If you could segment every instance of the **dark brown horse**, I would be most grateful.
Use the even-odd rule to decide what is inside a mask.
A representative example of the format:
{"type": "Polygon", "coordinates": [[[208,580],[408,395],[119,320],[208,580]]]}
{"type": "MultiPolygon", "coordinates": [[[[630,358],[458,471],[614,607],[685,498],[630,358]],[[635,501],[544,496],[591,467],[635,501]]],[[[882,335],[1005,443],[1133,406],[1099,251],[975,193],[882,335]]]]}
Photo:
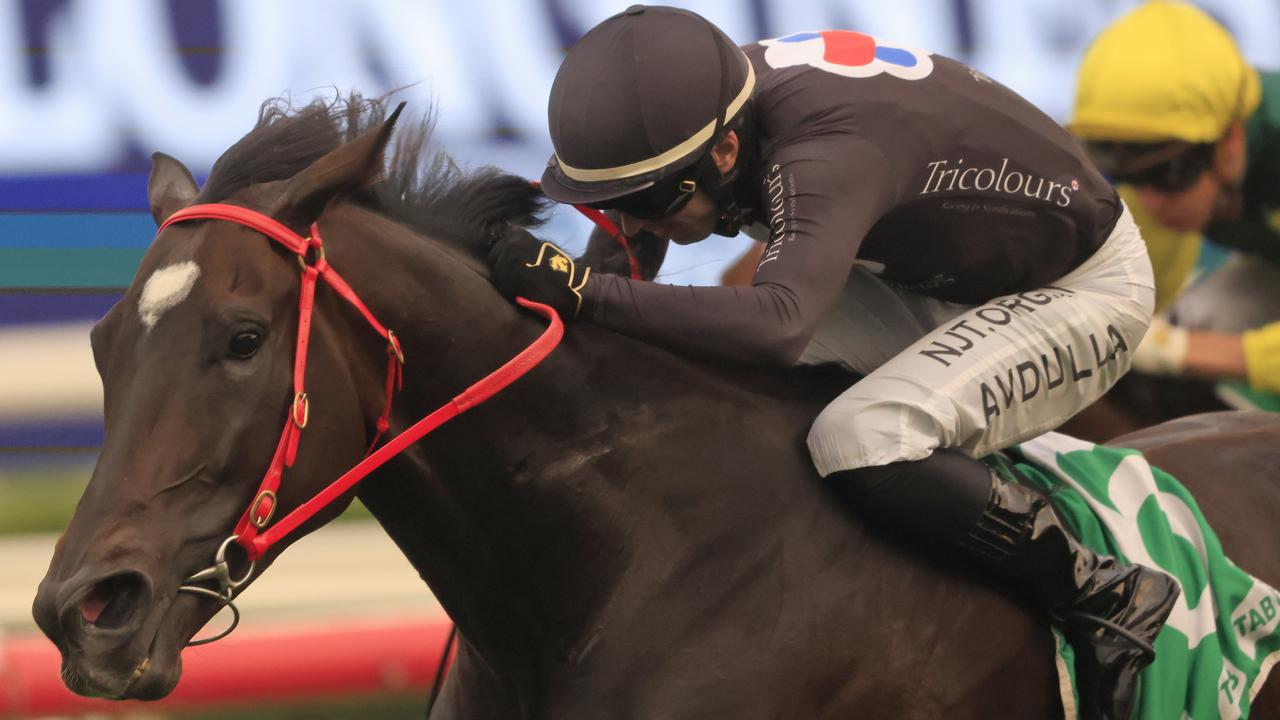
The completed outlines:
{"type": "MultiPolygon", "coordinates": [[[[460,651],[435,714],[440,718],[1049,718],[1061,713],[1047,620],[999,588],[974,583],[962,570],[933,566],[863,527],[839,508],[816,478],[803,442],[811,420],[849,378],[820,371],[760,374],[700,364],[582,323],[547,361],[505,392],[416,445],[360,485],[358,494],[427,582],[461,629],[460,651]]],[[[161,698],[179,681],[181,649],[218,609],[217,601],[177,591],[185,578],[205,566],[256,492],[293,394],[290,384],[299,287],[296,260],[254,231],[213,220],[171,226],[153,242],[127,295],[96,327],[91,340],[105,388],[106,439],[101,457],[34,602],[37,622],[62,651],[64,679],[76,692],[111,697],[161,698]]],[[[441,159],[416,176],[424,132],[402,134],[384,178],[379,144],[351,141],[384,117],[379,102],[265,111],[257,127],[220,159],[202,192],[178,162],[158,155],[149,189],[157,220],[190,203],[221,200],[262,210],[301,232],[317,217],[333,264],[401,341],[409,362],[391,426],[402,429],[514,354],[542,331],[543,322],[499,297],[477,256],[510,223],[533,223],[541,201],[524,180],[494,172],[463,173],[441,159]]],[[[1201,496],[1206,516],[1223,524],[1223,542],[1241,567],[1279,584],[1280,422],[1267,418],[1214,421],[1146,448],[1201,496]]],[[[345,302],[321,288],[312,333],[309,379],[313,415],[279,499],[285,510],[295,506],[361,458],[382,408],[385,344],[345,302]]],[[[1254,717],[1280,717],[1264,698],[1254,717]]]]}
{"type": "Polygon", "coordinates": [[[1169,420],[1199,413],[1218,412],[1230,409],[1215,393],[1215,381],[1196,378],[1170,377],[1158,377],[1132,372],[1122,378],[1108,393],[1065,423],[1058,431],[1083,439],[1100,443],[1169,420]]]}

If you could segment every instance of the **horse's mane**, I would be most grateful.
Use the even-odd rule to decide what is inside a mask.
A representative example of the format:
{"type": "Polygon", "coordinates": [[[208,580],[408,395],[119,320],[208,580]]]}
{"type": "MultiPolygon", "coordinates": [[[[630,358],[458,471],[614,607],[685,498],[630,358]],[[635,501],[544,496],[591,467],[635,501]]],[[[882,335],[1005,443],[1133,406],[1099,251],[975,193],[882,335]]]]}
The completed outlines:
{"type": "MultiPolygon", "coordinates": [[[[433,237],[448,240],[476,254],[483,254],[500,232],[510,225],[534,226],[541,223],[548,200],[525,179],[492,167],[462,170],[445,152],[430,145],[434,114],[429,109],[415,125],[401,119],[387,153],[387,172],[372,186],[349,199],[433,237]]],[[[297,108],[286,98],[273,98],[262,105],[254,128],[222,154],[215,163],[197,201],[216,203],[251,185],[290,178],[327,153],[382,123],[387,114],[387,97],[367,98],[354,94],[318,100],[297,108]]]]}

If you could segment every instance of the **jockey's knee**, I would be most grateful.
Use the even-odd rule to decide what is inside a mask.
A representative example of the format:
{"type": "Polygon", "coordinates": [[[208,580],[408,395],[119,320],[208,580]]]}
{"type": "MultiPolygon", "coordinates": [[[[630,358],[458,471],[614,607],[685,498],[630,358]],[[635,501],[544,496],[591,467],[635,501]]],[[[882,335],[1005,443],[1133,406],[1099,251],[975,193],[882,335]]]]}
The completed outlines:
{"type": "Polygon", "coordinates": [[[885,392],[884,383],[868,383],[869,377],[848,390],[825,408],[815,420],[808,435],[807,442],[816,468],[821,476],[825,477],[835,472],[883,466],[893,463],[926,458],[953,433],[947,433],[936,409],[925,398],[914,400],[909,392],[885,392]]]}

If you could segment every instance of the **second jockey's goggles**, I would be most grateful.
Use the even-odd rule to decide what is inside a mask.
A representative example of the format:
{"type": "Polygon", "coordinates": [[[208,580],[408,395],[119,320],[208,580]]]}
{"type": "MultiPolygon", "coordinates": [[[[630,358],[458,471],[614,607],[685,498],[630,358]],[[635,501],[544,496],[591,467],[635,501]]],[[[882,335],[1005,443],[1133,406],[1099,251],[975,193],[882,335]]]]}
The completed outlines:
{"type": "Polygon", "coordinates": [[[1100,170],[1114,182],[1149,188],[1164,193],[1176,193],[1191,188],[1213,164],[1214,144],[1175,141],[1158,143],[1094,142],[1088,143],[1088,153],[1100,170]]]}

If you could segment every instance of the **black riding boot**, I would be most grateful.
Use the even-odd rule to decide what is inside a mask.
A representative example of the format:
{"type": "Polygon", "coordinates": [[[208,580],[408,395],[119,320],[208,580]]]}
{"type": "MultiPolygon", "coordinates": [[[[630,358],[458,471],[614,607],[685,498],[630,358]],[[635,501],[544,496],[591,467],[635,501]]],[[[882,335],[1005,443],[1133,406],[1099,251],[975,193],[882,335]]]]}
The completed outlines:
{"type": "Polygon", "coordinates": [[[1112,556],[1100,555],[1078,543],[1039,492],[1003,478],[983,464],[953,450],[937,450],[928,459],[835,473],[826,478],[832,490],[862,516],[895,532],[902,533],[922,547],[959,547],[986,569],[1033,592],[1074,647],[1082,717],[1091,720],[1130,720],[1140,670],[1155,658],[1151,645],[1178,597],[1178,586],[1168,575],[1137,565],[1122,565],[1112,556]]]}

